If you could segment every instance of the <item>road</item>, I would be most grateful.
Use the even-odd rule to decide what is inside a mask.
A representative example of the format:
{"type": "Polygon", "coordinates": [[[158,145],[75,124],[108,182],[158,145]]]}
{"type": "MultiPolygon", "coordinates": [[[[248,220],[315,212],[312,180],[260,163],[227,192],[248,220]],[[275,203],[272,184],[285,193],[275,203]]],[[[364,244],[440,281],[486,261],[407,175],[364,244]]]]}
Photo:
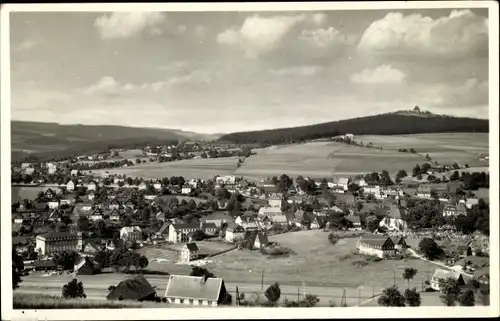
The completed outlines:
{"type": "MultiPolygon", "coordinates": [[[[347,305],[354,306],[370,298],[372,294],[372,289],[363,289],[363,291],[357,288],[345,288],[318,286],[308,286],[306,283],[300,286],[292,285],[280,284],[281,294],[281,298],[287,298],[290,300],[296,300],[299,295],[301,299],[306,294],[312,294],[317,295],[320,300],[319,306],[329,306],[329,302],[332,301],[338,306],[340,306],[344,288],[346,292],[347,305]]],[[[46,294],[49,295],[61,295],[62,286],[72,280],[72,276],[61,275],[43,276],[43,272],[33,272],[29,275],[23,277],[18,292],[46,294]]],[[[112,285],[116,285],[121,281],[132,276],[128,275],[115,273],[104,273],[96,275],[80,275],[76,278],[83,283],[86,295],[90,299],[105,299],[108,292],[108,287],[112,285]]],[[[261,298],[265,300],[264,291],[271,284],[266,284],[248,283],[242,281],[241,283],[227,282],[226,287],[230,293],[235,294],[237,286],[240,293],[245,293],[245,298],[251,298],[254,293],[259,294],[261,298]]],[[[154,275],[144,275],[155,288],[160,296],[164,295],[168,281],[168,276],[154,275]]],[[[380,293],[381,289],[373,289],[380,293]]]]}

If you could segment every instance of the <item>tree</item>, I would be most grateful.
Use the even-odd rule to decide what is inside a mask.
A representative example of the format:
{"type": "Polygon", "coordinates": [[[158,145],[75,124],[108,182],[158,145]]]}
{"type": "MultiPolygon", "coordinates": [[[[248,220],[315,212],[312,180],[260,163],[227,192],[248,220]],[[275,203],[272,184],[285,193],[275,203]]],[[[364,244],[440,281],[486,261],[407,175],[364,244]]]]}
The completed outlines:
{"type": "Polygon", "coordinates": [[[190,276],[203,276],[207,278],[215,278],[215,275],[211,272],[209,271],[205,268],[196,266],[192,266],[192,270],[190,274],[190,276]]]}
{"type": "Polygon", "coordinates": [[[74,251],[69,251],[71,252],[64,252],[58,253],[54,255],[54,262],[55,264],[60,266],[65,270],[72,270],[77,259],[79,255],[78,253],[74,251]]]}
{"type": "Polygon", "coordinates": [[[123,222],[123,225],[124,227],[131,226],[132,222],[132,220],[130,216],[129,216],[125,217],[125,218],[123,222]]]}
{"type": "Polygon", "coordinates": [[[416,307],[421,305],[421,297],[416,288],[411,289],[407,288],[404,293],[405,301],[408,305],[409,306],[416,307]]]}
{"type": "Polygon", "coordinates": [[[399,170],[396,175],[396,183],[400,183],[402,179],[403,178],[407,176],[408,176],[406,171],[404,170],[399,170]]]}
{"type": "Polygon", "coordinates": [[[459,179],[460,177],[459,173],[458,171],[454,171],[452,175],[451,174],[450,179],[451,181],[455,181],[459,179]]]}
{"type": "Polygon", "coordinates": [[[108,290],[110,293],[116,289],[116,286],[112,285],[108,287],[108,290]]]}
{"type": "Polygon", "coordinates": [[[433,260],[440,256],[443,252],[443,251],[432,238],[424,238],[419,242],[419,247],[420,251],[424,254],[424,256],[430,260],[433,260]]]}
{"type": "Polygon", "coordinates": [[[474,306],[475,304],[475,299],[474,290],[469,288],[465,289],[463,289],[460,293],[457,299],[457,300],[461,307],[462,306],[474,306]]]}
{"type": "Polygon", "coordinates": [[[379,296],[378,300],[378,304],[382,306],[389,307],[405,307],[405,298],[400,292],[396,286],[392,286],[383,290],[382,294],[379,296]]]}
{"type": "Polygon", "coordinates": [[[22,283],[21,276],[24,269],[24,264],[23,259],[13,248],[12,253],[12,283],[13,289],[19,288],[18,287],[18,285],[21,281],[22,283]]]}
{"type": "Polygon", "coordinates": [[[411,279],[416,275],[418,270],[414,268],[408,267],[409,268],[405,268],[403,274],[403,278],[407,280],[408,284],[408,288],[409,288],[409,284],[411,279]]]}
{"type": "Polygon", "coordinates": [[[88,231],[90,228],[90,223],[87,217],[85,216],[80,216],[77,222],[77,224],[78,230],[83,231],[88,231]]]}
{"type": "Polygon", "coordinates": [[[431,161],[432,160],[430,156],[429,157],[429,153],[428,155],[427,153],[425,157],[427,161],[431,161]]]}
{"type": "Polygon", "coordinates": [[[421,175],[421,169],[419,165],[417,164],[413,169],[412,176],[414,177],[419,175],[420,173],[421,175]]]}
{"type": "Polygon", "coordinates": [[[439,282],[440,293],[441,292],[440,298],[445,305],[448,306],[455,306],[458,299],[458,297],[460,293],[460,289],[457,280],[453,278],[449,278],[445,279],[440,279],[439,282]]]}
{"type": "Polygon", "coordinates": [[[63,298],[67,299],[80,298],[86,298],[86,293],[85,295],[84,290],[83,283],[78,281],[77,279],[73,279],[72,281],[68,282],[68,284],[64,285],[62,289],[62,294],[63,298]]]}
{"type": "Polygon", "coordinates": [[[139,265],[141,269],[143,269],[147,267],[149,263],[148,258],[144,256],[140,256],[139,261],[139,265]]]}
{"type": "Polygon", "coordinates": [[[268,300],[270,304],[275,305],[278,300],[279,300],[281,293],[281,291],[278,283],[274,283],[266,289],[265,294],[265,295],[268,300]]]}
{"type": "Polygon", "coordinates": [[[198,241],[202,241],[205,237],[206,236],[203,230],[197,229],[199,230],[194,231],[192,235],[193,240],[198,241]]]}
{"type": "Polygon", "coordinates": [[[307,294],[306,295],[303,300],[299,302],[299,307],[315,307],[318,302],[320,301],[317,295],[307,294]]]}

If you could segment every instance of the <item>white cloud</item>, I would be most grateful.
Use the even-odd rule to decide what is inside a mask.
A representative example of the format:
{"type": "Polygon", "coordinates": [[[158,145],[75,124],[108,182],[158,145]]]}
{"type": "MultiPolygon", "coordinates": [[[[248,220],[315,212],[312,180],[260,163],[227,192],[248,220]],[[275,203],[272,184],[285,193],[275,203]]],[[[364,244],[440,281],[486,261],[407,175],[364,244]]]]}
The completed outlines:
{"type": "Polygon", "coordinates": [[[351,82],[358,84],[372,84],[395,83],[400,83],[404,82],[406,77],[403,72],[389,65],[382,65],[374,69],[365,69],[358,73],[353,74],[350,78],[351,82]]]}
{"type": "Polygon", "coordinates": [[[358,48],[361,52],[376,52],[397,54],[404,53],[418,55],[422,54],[439,55],[467,55],[477,50],[484,50],[488,45],[488,19],[478,16],[469,10],[453,10],[448,17],[434,19],[417,14],[405,16],[401,13],[388,13],[383,19],[373,22],[366,30],[361,38],[358,48]]]}
{"type": "Polygon", "coordinates": [[[326,19],[327,18],[326,14],[322,13],[315,13],[317,14],[313,14],[311,17],[312,22],[317,25],[322,25],[326,19]]]}
{"type": "Polygon", "coordinates": [[[271,51],[276,48],[281,41],[296,24],[305,20],[305,14],[292,16],[283,16],[261,17],[256,15],[246,18],[241,28],[228,29],[218,34],[217,39],[217,43],[237,47],[244,50],[247,57],[253,58],[271,51]]]}
{"type": "Polygon", "coordinates": [[[487,81],[480,81],[475,78],[471,78],[464,81],[450,84],[445,83],[435,84],[425,84],[418,86],[414,90],[414,95],[428,105],[435,107],[471,107],[484,105],[488,105],[488,98],[489,87],[487,81]]]}
{"type": "Polygon", "coordinates": [[[39,44],[39,41],[32,39],[28,39],[22,42],[18,45],[13,48],[13,51],[19,52],[22,51],[27,51],[33,48],[39,44]]]}
{"type": "Polygon", "coordinates": [[[351,43],[352,41],[351,37],[341,34],[341,32],[336,29],[332,27],[327,28],[323,28],[312,30],[307,29],[302,31],[301,35],[299,37],[300,40],[306,41],[313,45],[317,47],[326,47],[332,45],[342,45],[351,43]]]}
{"type": "Polygon", "coordinates": [[[318,74],[321,70],[322,69],[318,66],[301,66],[297,67],[293,67],[280,69],[272,69],[270,72],[271,74],[279,76],[288,76],[305,77],[309,77],[318,74]]]}
{"type": "Polygon", "coordinates": [[[157,35],[163,33],[159,25],[165,21],[166,17],[164,13],[158,12],[115,12],[97,18],[94,23],[94,25],[98,30],[103,40],[104,39],[122,39],[136,37],[144,33],[151,35],[157,35]]]}
{"type": "Polygon", "coordinates": [[[194,30],[194,32],[196,36],[201,37],[205,35],[206,33],[206,28],[202,25],[197,25],[194,30]]]}

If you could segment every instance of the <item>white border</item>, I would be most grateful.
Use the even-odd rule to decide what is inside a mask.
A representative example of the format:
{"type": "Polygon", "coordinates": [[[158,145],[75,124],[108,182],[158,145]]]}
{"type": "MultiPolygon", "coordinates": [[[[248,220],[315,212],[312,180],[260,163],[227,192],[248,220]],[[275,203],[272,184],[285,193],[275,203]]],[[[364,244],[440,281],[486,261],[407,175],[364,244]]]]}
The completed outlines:
{"type": "Polygon", "coordinates": [[[369,317],[376,318],[435,317],[478,317],[499,316],[499,297],[499,248],[498,229],[500,225],[498,216],[499,210],[498,201],[499,189],[498,164],[499,160],[498,153],[499,132],[498,123],[498,86],[499,82],[498,63],[499,52],[498,47],[498,3],[494,1],[448,1],[375,2],[313,3],[194,3],[146,4],[142,3],[84,4],[5,4],[1,8],[1,107],[1,170],[2,212],[1,246],[3,250],[1,264],[4,277],[2,279],[2,320],[23,319],[78,320],[83,317],[90,320],[119,319],[125,320],[140,319],[230,319],[253,318],[257,319],[280,318],[348,318],[369,317]],[[448,308],[436,307],[406,308],[402,309],[375,307],[351,308],[316,308],[312,309],[300,308],[275,309],[255,308],[179,309],[146,309],[147,313],[138,309],[62,310],[13,310],[10,271],[8,267],[11,263],[10,175],[10,71],[9,12],[44,11],[60,12],[65,11],[88,12],[123,11],[303,11],[387,9],[436,9],[438,8],[489,8],[489,78],[490,160],[493,165],[490,169],[490,214],[490,232],[491,292],[490,307],[477,307],[473,308],[459,307],[448,308]]]}

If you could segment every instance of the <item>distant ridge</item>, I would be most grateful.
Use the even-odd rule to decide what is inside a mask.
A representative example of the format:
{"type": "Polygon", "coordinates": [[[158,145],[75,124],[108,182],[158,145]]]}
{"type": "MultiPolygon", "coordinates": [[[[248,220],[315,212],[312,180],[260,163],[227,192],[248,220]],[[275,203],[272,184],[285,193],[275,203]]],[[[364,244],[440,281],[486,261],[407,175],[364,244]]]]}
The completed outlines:
{"type": "Polygon", "coordinates": [[[219,139],[220,142],[224,142],[240,144],[278,144],[298,142],[308,140],[333,137],[343,134],[351,133],[355,135],[396,135],[411,134],[457,132],[489,132],[489,121],[484,119],[467,118],[433,114],[429,112],[423,111],[417,106],[412,110],[404,110],[372,116],[355,118],[344,120],[304,126],[256,131],[240,132],[223,135],[219,139]]]}

